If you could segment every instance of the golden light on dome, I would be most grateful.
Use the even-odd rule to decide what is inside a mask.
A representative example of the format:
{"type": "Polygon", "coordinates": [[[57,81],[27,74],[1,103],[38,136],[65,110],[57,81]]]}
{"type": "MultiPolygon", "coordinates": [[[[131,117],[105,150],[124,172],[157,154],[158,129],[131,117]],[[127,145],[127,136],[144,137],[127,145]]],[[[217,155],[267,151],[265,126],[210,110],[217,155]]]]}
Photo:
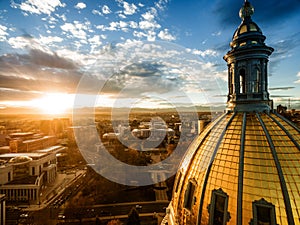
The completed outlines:
{"type": "Polygon", "coordinates": [[[187,150],[177,174],[174,186],[172,200],[167,211],[167,215],[162,224],[175,225],[268,225],[286,224],[293,225],[299,224],[300,206],[300,129],[288,120],[277,113],[273,108],[273,101],[269,98],[268,87],[268,60],[274,49],[265,44],[265,37],[259,27],[252,20],[253,8],[250,3],[246,0],[240,12],[242,23],[237,29],[230,44],[231,48],[224,57],[228,67],[228,89],[227,112],[210,124],[194,141],[187,150]]]}

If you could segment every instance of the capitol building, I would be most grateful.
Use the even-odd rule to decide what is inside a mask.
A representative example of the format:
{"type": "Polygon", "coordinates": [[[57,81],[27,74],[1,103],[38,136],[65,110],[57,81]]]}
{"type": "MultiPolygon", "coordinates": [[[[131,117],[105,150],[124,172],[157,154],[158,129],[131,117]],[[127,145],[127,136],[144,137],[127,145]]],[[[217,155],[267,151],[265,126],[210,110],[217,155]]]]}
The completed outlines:
{"type": "Polygon", "coordinates": [[[265,37],[260,28],[252,19],[254,9],[248,0],[246,0],[240,11],[241,23],[234,33],[230,44],[231,48],[224,57],[228,67],[228,88],[227,109],[225,113],[209,125],[194,141],[189,147],[182,161],[176,176],[173,190],[172,199],[166,211],[166,215],[161,225],[300,225],[300,129],[285,118],[275,112],[268,91],[268,60],[274,49],[265,44],[265,37]]]}

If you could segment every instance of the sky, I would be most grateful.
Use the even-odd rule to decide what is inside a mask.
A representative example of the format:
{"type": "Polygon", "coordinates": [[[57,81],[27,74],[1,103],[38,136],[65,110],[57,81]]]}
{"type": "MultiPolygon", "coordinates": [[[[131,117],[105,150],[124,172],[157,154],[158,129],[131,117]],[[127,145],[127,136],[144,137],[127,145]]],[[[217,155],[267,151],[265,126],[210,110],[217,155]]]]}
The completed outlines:
{"type": "MultiPolygon", "coordinates": [[[[144,0],[137,1],[113,0],[84,0],[80,1],[64,0],[0,0],[0,110],[23,107],[36,108],[46,113],[59,113],[69,108],[92,106],[163,108],[167,107],[188,106],[225,106],[227,91],[227,66],[222,57],[230,50],[229,44],[235,30],[241,22],[238,13],[243,4],[243,0],[158,0],[154,1],[144,0]]],[[[267,38],[265,43],[275,49],[270,58],[269,67],[269,91],[275,105],[282,104],[300,109],[300,4],[299,0],[288,0],[284,1],[274,0],[251,0],[255,10],[252,18],[259,26],[267,38]]]]}

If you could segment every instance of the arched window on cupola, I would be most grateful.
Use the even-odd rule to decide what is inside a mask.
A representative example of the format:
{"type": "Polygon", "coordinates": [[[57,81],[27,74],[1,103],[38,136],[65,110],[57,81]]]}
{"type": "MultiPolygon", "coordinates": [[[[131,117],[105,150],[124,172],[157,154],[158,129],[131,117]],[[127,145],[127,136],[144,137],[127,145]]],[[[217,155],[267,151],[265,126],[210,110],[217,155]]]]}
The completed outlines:
{"type": "Polygon", "coordinates": [[[244,70],[243,68],[239,70],[239,74],[240,86],[240,93],[242,94],[246,93],[246,83],[245,78],[246,74],[245,69],[244,70]]]}
{"type": "Polygon", "coordinates": [[[235,85],[235,80],[234,76],[235,76],[234,72],[234,68],[232,66],[230,69],[230,75],[229,80],[230,78],[229,82],[230,80],[230,85],[229,90],[230,88],[229,92],[230,90],[230,94],[235,93],[235,87],[234,83],[235,85]]]}
{"type": "Polygon", "coordinates": [[[260,93],[260,85],[261,73],[258,67],[255,67],[253,73],[253,83],[252,92],[258,93],[259,91],[260,93]]]}

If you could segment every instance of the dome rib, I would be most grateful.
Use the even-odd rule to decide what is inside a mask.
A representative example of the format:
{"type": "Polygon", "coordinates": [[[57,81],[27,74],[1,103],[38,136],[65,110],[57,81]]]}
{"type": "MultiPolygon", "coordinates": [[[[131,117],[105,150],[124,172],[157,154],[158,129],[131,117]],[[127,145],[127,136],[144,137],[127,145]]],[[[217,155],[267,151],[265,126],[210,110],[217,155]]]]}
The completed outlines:
{"type": "Polygon", "coordinates": [[[237,225],[242,225],[242,220],[243,204],[242,206],[243,198],[243,189],[244,171],[244,152],[245,141],[246,127],[247,115],[245,111],[243,114],[242,130],[241,135],[241,144],[239,160],[239,166],[238,181],[238,185],[237,204],[237,225]]]}
{"type": "Polygon", "coordinates": [[[267,115],[282,129],[289,138],[295,145],[300,151],[300,146],[297,142],[293,137],[281,123],[272,116],[271,115],[267,115]]]}
{"type": "Polygon", "coordinates": [[[286,211],[288,222],[289,225],[295,225],[294,219],[293,218],[292,209],[290,201],[290,199],[286,183],[283,173],[281,165],[277,155],[276,150],[271,137],[262,119],[258,113],[256,113],[256,117],[257,117],[263,129],[270,147],[271,151],[276,167],[280,181],[280,183],[284,200],[286,211]]]}
{"type": "Polygon", "coordinates": [[[294,124],[290,121],[281,115],[276,112],[274,112],[274,114],[287,123],[291,126],[296,130],[299,132],[297,133],[300,133],[300,129],[296,126],[294,125],[296,124],[294,124]]]}
{"type": "Polygon", "coordinates": [[[212,155],[207,169],[206,172],[202,188],[200,201],[199,208],[199,212],[197,220],[198,220],[197,225],[201,221],[202,211],[204,199],[207,184],[208,180],[211,170],[213,162],[220,146],[226,132],[231,123],[235,116],[236,116],[237,112],[234,112],[232,116],[230,118],[223,130],[219,138],[215,147],[212,155]]]}

